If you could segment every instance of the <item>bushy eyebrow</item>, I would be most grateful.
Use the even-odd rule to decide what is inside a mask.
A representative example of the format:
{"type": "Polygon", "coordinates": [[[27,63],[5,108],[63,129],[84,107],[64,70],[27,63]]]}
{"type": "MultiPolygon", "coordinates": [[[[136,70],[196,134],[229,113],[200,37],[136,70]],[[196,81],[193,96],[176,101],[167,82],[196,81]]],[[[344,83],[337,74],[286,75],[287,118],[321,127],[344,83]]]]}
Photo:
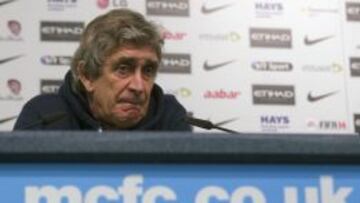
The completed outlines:
{"type": "MultiPolygon", "coordinates": [[[[135,57],[127,57],[123,56],[125,57],[120,57],[117,61],[112,64],[112,68],[115,69],[121,64],[127,64],[132,66],[137,64],[135,63],[137,63],[139,59],[135,57]]],[[[150,65],[156,67],[160,66],[159,65],[159,62],[156,60],[146,59],[144,65],[146,66],[150,65]]]]}

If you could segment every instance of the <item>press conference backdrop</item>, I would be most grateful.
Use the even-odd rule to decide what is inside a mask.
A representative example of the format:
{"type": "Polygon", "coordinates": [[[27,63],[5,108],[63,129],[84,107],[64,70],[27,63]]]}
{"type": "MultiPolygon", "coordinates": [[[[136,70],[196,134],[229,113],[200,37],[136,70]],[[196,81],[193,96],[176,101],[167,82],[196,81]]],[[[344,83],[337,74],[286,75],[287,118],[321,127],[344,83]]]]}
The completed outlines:
{"type": "MultiPolygon", "coordinates": [[[[19,114],[23,104],[34,95],[56,92],[69,65],[72,55],[77,47],[80,35],[85,25],[96,16],[112,9],[125,7],[137,10],[159,25],[166,40],[162,62],[157,81],[163,87],[165,92],[175,95],[180,101],[194,116],[208,119],[225,127],[244,132],[314,133],[345,134],[360,130],[360,60],[360,1],[328,0],[309,0],[297,1],[273,0],[85,0],[0,0],[0,120],[10,118],[19,114]]],[[[10,130],[14,123],[14,119],[0,124],[0,130],[10,130]]]]}

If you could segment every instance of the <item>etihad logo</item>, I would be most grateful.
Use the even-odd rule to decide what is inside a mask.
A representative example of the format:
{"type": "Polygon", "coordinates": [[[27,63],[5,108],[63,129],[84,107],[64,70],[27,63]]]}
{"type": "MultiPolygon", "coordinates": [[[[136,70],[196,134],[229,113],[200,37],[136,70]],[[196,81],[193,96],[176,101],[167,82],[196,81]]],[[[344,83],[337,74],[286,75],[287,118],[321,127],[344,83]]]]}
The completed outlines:
{"type": "Polygon", "coordinates": [[[255,71],[263,71],[280,72],[289,72],[293,70],[293,65],[289,62],[285,62],[267,61],[256,61],[252,63],[251,66],[255,71]]]}
{"type": "Polygon", "coordinates": [[[189,88],[183,87],[182,87],[175,89],[171,89],[171,90],[169,89],[165,91],[166,94],[170,94],[176,96],[176,97],[185,98],[190,98],[192,96],[192,92],[189,88]]]}
{"type": "Polygon", "coordinates": [[[207,90],[203,95],[204,98],[207,99],[237,99],[240,95],[240,91],[235,91],[231,90],[227,91],[222,89],[218,90],[207,90]]]}
{"type": "Polygon", "coordinates": [[[182,17],[186,17],[190,16],[190,7],[189,0],[146,0],[146,14],[148,15],[165,16],[182,17]]]}
{"type": "Polygon", "coordinates": [[[295,105],[295,93],[294,86],[290,85],[264,85],[256,84],[252,86],[253,102],[253,104],[258,105],[295,105]]]}
{"type": "Polygon", "coordinates": [[[338,91],[334,91],[323,94],[316,94],[316,95],[312,92],[310,91],[307,96],[307,100],[312,103],[313,103],[326,98],[334,95],[338,93],[338,91]]]}
{"type": "Polygon", "coordinates": [[[273,48],[291,48],[292,46],[292,37],[291,30],[289,29],[285,29],[265,28],[250,28],[250,46],[252,47],[273,48]]]}
{"type": "Polygon", "coordinates": [[[40,37],[41,41],[61,41],[59,42],[68,41],[79,41],[84,28],[84,23],[82,22],[73,22],[53,21],[41,21],[40,26],[40,37]]]}
{"type": "Polygon", "coordinates": [[[72,59],[72,57],[70,56],[59,56],[47,55],[43,55],[40,60],[43,65],[53,65],[66,66],[70,66],[72,59]]]}
{"type": "MultiPolygon", "coordinates": [[[[111,2],[111,6],[114,8],[124,8],[128,7],[128,3],[127,0],[112,0],[111,2]]],[[[110,0],[97,0],[97,4],[98,8],[102,9],[106,9],[108,8],[110,4],[110,0]]]]}
{"type": "Polygon", "coordinates": [[[199,39],[201,40],[212,41],[216,41],[227,42],[225,41],[232,42],[238,42],[241,40],[241,36],[240,33],[233,31],[232,32],[226,33],[216,33],[218,34],[212,33],[204,33],[199,35],[199,39]]]}
{"type": "Polygon", "coordinates": [[[256,17],[261,18],[269,18],[273,16],[278,16],[283,14],[284,7],[282,3],[281,2],[277,2],[259,1],[254,3],[255,5],[256,17]]]}
{"type": "Polygon", "coordinates": [[[40,81],[40,90],[41,94],[54,94],[58,92],[60,87],[63,83],[63,80],[57,80],[47,79],[43,79],[41,80],[40,81]]]}
{"type": "Polygon", "coordinates": [[[312,119],[313,118],[306,120],[306,126],[311,129],[316,130],[346,130],[347,128],[347,122],[343,120],[322,120],[312,119]]]}
{"type": "Polygon", "coordinates": [[[340,73],[344,71],[344,69],[340,64],[336,63],[331,63],[333,64],[325,65],[304,65],[302,68],[303,71],[308,72],[317,72],[332,73],[336,73],[334,74],[340,73]]]}
{"type": "Polygon", "coordinates": [[[15,0],[6,0],[4,1],[0,1],[0,6],[4,6],[4,5],[17,1],[15,0]]]}
{"type": "Polygon", "coordinates": [[[0,65],[2,65],[6,63],[17,59],[23,56],[24,55],[15,55],[17,56],[6,57],[8,58],[3,58],[1,59],[0,57],[0,65]]]}
{"type": "Polygon", "coordinates": [[[360,75],[360,58],[358,57],[351,57],[350,60],[349,65],[350,63],[350,66],[351,76],[355,77],[359,77],[360,75]]]}
{"type": "Polygon", "coordinates": [[[280,130],[288,129],[290,125],[290,120],[289,116],[279,115],[263,115],[261,116],[260,117],[260,126],[263,132],[277,132],[280,130]]]}
{"type": "Polygon", "coordinates": [[[209,1],[205,1],[207,2],[204,2],[201,8],[201,12],[205,15],[211,14],[225,9],[232,6],[233,4],[234,3],[229,3],[218,5],[208,5],[210,4],[209,1]]]}
{"type": "Polygon", "coordinates": [[[190,74],[191,72],[191,56],[190,54],[176,53],[164,53],[162,56],[161,63],[159,69],[159,73],[181,73],[190,74]]]}
{"type": "Polygon", "coordinates": [[[346,5],[346,11],[347,21],[360,21],[360,3],[356,2],[347,2],[346,5]]]}
{"type": "Polygon", "coordinates": [[[209,64],[208,61],[205,61],[203,65],[204,70],[209,71],[211,71],[222,67],[230,64],[235,62],[235,60],[229,60],[231,61],[227,61],[218,63],[209,64]]]}
{"type": "Polygon", "coordinates": [[[354,114],[354,125],[355,131],[356,133],[360,133],[360,114],[354,114]]]}
{"type": "Polygon", "coordinates": [[[331,35],[322,37],[314,38],[310,38],[306,35],[304,38],[304,44],[308,46],[311,46],[327,40],[332,38],[335,36],[331,35]]]}

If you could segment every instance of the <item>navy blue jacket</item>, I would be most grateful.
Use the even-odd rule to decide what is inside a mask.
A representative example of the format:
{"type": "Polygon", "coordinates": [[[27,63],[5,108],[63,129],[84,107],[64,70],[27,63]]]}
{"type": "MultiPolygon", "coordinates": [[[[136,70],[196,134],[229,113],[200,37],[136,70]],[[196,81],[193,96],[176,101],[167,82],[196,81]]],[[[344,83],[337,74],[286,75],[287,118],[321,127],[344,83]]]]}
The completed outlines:
{"type": "MultiPolygon", "coordinates": [[[[14,130],[40,129],[49,130],[100,130],[101,128],[100,123],[91,115],[89,106],[84,96],[75,93],[71,88],[70,82],[72,79],[71,73],[69,71],[65,77],[64,83],[60,88],[58,94],[45,94],[34,97],[25,104],[14,126],[14,130]]],[[[165,95],[160,87],[155,84],[151,94],[151,98],[148,112],[145,118],[140,121],[137,125],[128,130],[136,130],[143,131],[147,130],[164,131],[191,131],[192,127],[185,122],[186,111],[182,105],[178,102],[174,96],[170,95],[165,95]]]]}

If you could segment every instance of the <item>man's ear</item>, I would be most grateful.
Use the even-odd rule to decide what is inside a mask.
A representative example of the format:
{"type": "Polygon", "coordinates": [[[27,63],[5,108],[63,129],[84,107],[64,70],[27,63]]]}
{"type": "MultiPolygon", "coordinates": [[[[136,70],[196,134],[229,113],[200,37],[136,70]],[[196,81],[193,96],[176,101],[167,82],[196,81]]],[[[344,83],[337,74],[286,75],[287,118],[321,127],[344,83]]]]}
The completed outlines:
{"type": "Polygon", "coordinates": [[[86,74],[85,67],[85,63],[84,61],[80,61],[77,66],[77,68],[78,76],[80,80],[87,92],[92,92],[94,88],[93,85],[93,80],[86,74]]]}

